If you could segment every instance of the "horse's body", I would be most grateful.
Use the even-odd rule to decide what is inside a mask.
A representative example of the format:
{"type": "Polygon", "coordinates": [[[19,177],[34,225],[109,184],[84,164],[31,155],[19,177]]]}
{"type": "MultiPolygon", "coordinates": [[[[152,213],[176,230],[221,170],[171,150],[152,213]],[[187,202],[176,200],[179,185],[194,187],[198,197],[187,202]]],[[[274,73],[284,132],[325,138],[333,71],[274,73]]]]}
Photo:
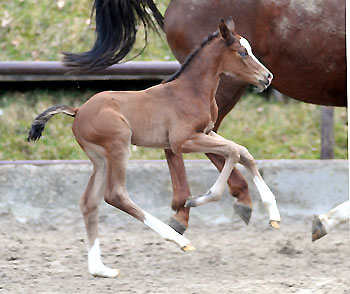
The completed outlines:
{"type": "MultiPolygon", "coordinates": [[[[215,28],[217,18],[233,15],[237,23],[237,27],[253,45],[254,52],[272,71],[275,75],[273,86],[283,93],[301,101],[323,105],[346,106],[345,22],[345,0],[279,0],[227,0],[223,1],[211,0],[172,0],[165,13],[164,28],[169,44],[175,56],[182,62],[199,41],[215,28]]],[[[92,51],[80,54],[67,54],[65,59],[66,65],[76,67],[97,68],[113,64],[121,60],[132,45],[127,35],[118,33],[127,31],[129,24],[127,20],[136,18],[141,13],[134,13],[135,8],[130,8],[129,0],[96,0],[97,40],[92,51]],[[119,28],[124,24],[117,19],[126,20],[124,29],[119,28]]],[[[165,150],[172,179],[174,195],[172,206],[176,213],[170,225],[182,233],[188,225],[189,208],[183,207],[190,193],[182,157],[169,150],[165,150]]],[[[213,131],[218,129],[223,118],[235,105],[245,90],[247,84],[231,77],[223,77],[215,95],[218,108],[218,115],[213,131]]],[[[252,203],[246,181],[237,169],[233,170],[228,182],[230,193],[239,200],[235,204],[235,209],[245,222],[249,222],[252,209],[252,203]]],[[[158,24],[163,28],[163,20],[151,0],[140,0],[141,7],[147,6],[155,17],[158,24]]],[[[219,170],[223,169],[224,159],[216,154],[206,154],[219,170]]]]}
{"type": "Polygon", "coordinates": [[[301,101],[323,105],[346,106],[346,68],[345,35],[345,0],[339,0],[282,0],[278,1],[266,0],[247,0],[243,1],[235,0],[226,1],[208,0],[202,1],[172,0],[165,14],[164,27],[168,42],[177,59],[182,62],[200,40],[215,28],[217,16],[224,17],[232,15],[236,22],[236,27],[249,41],[254,49],[254,53],[274,74],[273,87],[285,94],[301,101]]]}
{"type": "Polygon", "coordinates": [[[105,267],[101,260],[98,236],[98,207],[102,198],[111,205],[126,212],[158,233],[165,239],[175,242],[186,251],[192,248],[189,241],[177,232],[137,206],[128,196],[125,183],[127,162],[130,144],[141,146],[169,149],[174,154],[198,152],[211,152],[223,157],[225,161],[223,169],[215,183],[204,195],[187,199],[187,206],[196,206],[220,199],[233,168],[238,163],[244,165],[253,176],[253,180],[270,215],[270,224],[278,228],[280,217],[274,196],[263,180],[256,167],[252,155],[242,146],[227,140],[212,132],[217,116],[217,106],[215,100],[215,93],[222,75],[226,74],[233,75],[263,90],[271,84],[272,74],[252,55],[249,42],[234,32],[234,24],[231,18],[226,25],[222,20],[218,31],[209,36],[182,67],[179,73],[167,82],[142,91],[130,92],[120,92],[110,91],[98,93],[76,110],[68,106],[55,106],[45,111],[36,118],[32,125],[28,139],[34,141],[40,138],[45,125],[52,116],[58,113],[64,113],[74,117],[73,132],[77,141],[93,164],[93,172],[87,187],[80,201],[81,210],[83,214],[88,237],[88,260],[90,273],[97,276],[112,277],[118,275],[119,271],[105,267]]]}

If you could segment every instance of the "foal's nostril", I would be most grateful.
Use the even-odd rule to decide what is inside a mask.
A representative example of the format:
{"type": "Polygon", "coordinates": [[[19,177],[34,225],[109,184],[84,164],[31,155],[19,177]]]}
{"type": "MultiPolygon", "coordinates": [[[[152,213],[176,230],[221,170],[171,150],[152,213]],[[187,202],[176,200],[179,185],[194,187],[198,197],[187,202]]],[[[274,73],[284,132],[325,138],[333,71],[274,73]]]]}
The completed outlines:
{"type": "Polygon", "coordinates": [[[267,78],[270,84],[271,80],[272,82],[273,77],[274,76],[270,73],[269,72],[267,78]]]}

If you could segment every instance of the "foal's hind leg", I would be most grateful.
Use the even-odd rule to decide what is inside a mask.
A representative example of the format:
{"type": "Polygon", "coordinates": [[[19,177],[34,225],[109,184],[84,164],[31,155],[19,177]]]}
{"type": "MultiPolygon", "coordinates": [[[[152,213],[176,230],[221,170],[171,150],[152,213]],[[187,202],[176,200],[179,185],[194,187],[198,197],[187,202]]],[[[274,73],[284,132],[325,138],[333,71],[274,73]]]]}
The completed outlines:
{"type": "Polygon", "coordinates": [[[174,242],[185,251],[193,250],[194,248],[190,243],[190,241],[167,225],[147,212],[138,207],[129,197],[126,188],[126,169],[129,152],[129,148],[131,137],[129,128],[124,131],[120,129],[117,134],[110,134],[108,144],[103,146],[106,152],[107,172],[106,178],[107,178],[105,194],[105,201],[109,204],[127,213],[148,226],[166,240],[174,242]]]}
{"type": "MultiPolygon", "coordinates": [[[[100,246],[98,236],[98,211],[101,200],[104,194],[106,178],[106,164],[103,157],[94,151],[90,151],[85,147],[85,151],[93,164],[93,171],[86,189],[80,201],[80,207],[83,215],[87,233],[88,243],[88,265],[89,273],[94,276],[105,277],[115,277],[119,274],[119,270],[106,267],[101,260],[100,246]]],[[[98,146],[94,147],[98,149],[98,146]]]]}
{"type": "Polygon", "coordinates": [[[277,206],[275,197],[274,195],[266,184],[255,165],[255,161],[253,157],[246,148],[242,146],[237,144],[240,156],[240,159],[239,163],[249,170],[253,177],[253,181],[257,188],[261,198],[262,202],[268,211],[270,221],[270,225],[275,228],[279,228],[279,224],[281,219],[279,211],[277,206]]]}

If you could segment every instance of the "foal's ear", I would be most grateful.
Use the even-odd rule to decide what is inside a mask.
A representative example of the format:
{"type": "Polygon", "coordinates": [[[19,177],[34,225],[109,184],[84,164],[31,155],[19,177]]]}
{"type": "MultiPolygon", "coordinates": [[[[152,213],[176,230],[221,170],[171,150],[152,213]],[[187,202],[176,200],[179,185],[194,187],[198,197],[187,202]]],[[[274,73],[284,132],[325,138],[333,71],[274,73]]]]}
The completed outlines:
{"type": "MultiPolygon", "coordinates": [[[[226,40],[227,45],[232,45],[234,41],[234,37],[230,29],[227,25],[223,19],[220,20],[219,28],[221,36],[226,40]]],[[[234,24],[232,18],[231,19],[232,23],[234,27],[234,24]]],[[[231,26],[231,23],[230,24],[231,26]]]]}
{"type": "Polygon", "coordinates": [[[231,15],[227,20],[226,22],[226,26],[233,32],[235,31],[235,24],[231,15]]]}

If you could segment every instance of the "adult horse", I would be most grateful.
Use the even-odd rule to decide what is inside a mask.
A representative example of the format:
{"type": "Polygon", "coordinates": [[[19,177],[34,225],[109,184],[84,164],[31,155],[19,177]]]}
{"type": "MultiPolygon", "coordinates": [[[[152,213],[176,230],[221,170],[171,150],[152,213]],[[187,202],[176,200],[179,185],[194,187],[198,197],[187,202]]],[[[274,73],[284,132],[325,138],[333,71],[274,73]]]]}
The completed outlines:
{"type": "MultiPolygon", "coordinates": [[[[66,53],[64,61],[69,67],[94,68],[106,67],[121,60],[131,48],[134,41],[137,28],[135,19],[139,18],[146,26],[155,28],[148,12],[152,12],[157,22],[165,31],[169,45],[177,59],[182,63],[194,47],[204,37],[216,28],[217,19],[232,15],[236,22],[236,27],[251,42],[255,55],[276,75],[272,85],[281,92],[300,101],[323,105],[346,106],[345,22],[345,0],[244,0],[205,0],[201,1],[191,0],[172,0],[167,8],[164,20],[152,0],[95,0],[97,39],[91,51],[79,54],[66,53]]],[[[189,208],[184,205],[190,193],[187,181],[182,157],[167,150],[165,152],[169,165],[174,191],[172,206],[175,212],[170,225],[181,233],[188,227],[189,208]]],[[[227,76],[221,79],[216,96],[219,111],[214,130],[218,129],[223,118],[234,107],[246,88],[246,83],[227,76]]],[[[230,193],[237,198],[235,209],[244,221],[248,224],[252,209],[252,203],[247,183],[238,170],[234,168],[228,181],[230,193]]],[[[222,157],[211,154],[206,154],[219,170],[223,168],[224,161],[222,157]]]]}

